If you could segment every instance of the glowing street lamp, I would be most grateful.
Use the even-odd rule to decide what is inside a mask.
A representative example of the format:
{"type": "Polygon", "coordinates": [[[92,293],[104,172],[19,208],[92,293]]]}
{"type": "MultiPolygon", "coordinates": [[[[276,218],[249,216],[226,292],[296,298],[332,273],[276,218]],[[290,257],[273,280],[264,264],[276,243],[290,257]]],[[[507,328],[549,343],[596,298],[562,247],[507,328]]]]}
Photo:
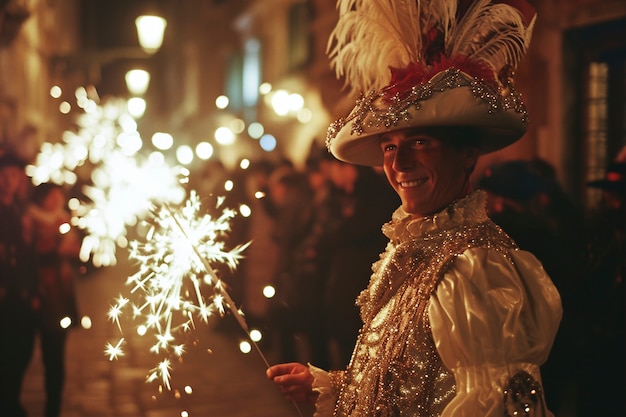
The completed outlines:
{"type": "Polygon", "coordinates": [[[161,46],[163,41],[163,37],[167,22],[164,18],[158,16],[144,15],[138,17],[135,22],[137,29],[139,42],[144,51],[149,54],[153,54],[158,51],[161,46]]]}
{"type": "Polygon", "coordinates": [[[138,96],[144,95],[148,88],[150,80],[150,74],[148,71],[141,69],[133,69],[128,71],[125,75],[125,79],[127,87],[131,94],[138,96]]]}

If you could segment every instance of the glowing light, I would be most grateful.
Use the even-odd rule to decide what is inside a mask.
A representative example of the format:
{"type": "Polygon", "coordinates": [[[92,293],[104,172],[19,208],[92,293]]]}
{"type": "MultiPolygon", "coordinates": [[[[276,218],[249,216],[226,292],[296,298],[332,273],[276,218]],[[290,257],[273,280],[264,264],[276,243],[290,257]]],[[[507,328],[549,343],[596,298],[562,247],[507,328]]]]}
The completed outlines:
{"type": "Polygon", "coordinates": [[[85,232],[79,255],[83,262],[92,261],[96,267],[116,264],[116,248],[126,244],[126,228],[135,224],[139,218],[146,214],[152,202],[180,202],[184,197],[184,190],[181,185],[178,168],[152,162],[141,157],[138,152],[142,147],[142,139],[137,130],[137,123],[128,112],[125,100],[111,99],[100,104],[90,98],[86,88],[76,88],[75,96],[84,112],[77,116],[74,130],[63,131],[62,143],[43,143],[34,163],[25,169],[35,186],[47,182],[59,184],[74,184],[77,180],[76,170],[86,165],[91,171],[90,182],[85,183],[81,190],[87,201],[72,200],[73,217],[72,224],[85,232]]]}
{"type": "Polygon", "coordinates": [[[68,114],[71,110],[71,105],[69,102],[65,101],[64,101],[59,104],[59,111],[63,114],[68,114]]]}
{"type": "Polygon", "coordinates": [[[165,158],[162,152],[151,152],[148,157],[148,161],[150,165],[155,166],[163,166],[165,163],[165,158]]]}
{"type": "Polygon", "coordinates": [[[229,127],[233,133],[238,134],[242,133],[245,129],[246,127],[245,122],[241,119],[237,118],[232,120],[229,123],[229,127]]]}
{"type": "Polygon", "coordinates": [[[141,149],[143,144],[140,135],[136,130],[131,132],[124,132],[119,135],[116,140],[117,144],[125,155],[133,156],[141,149]]]}
{"type": "Polygon", "coordinates": [[[137,119],[141,118],[144,114],[147,106],[146,101],[142,98],[138,97],[134,97],[128,100],[127,107],[129,112],[133,117],[137,119]]]}
{"type": "Polygon", "coordinates": [[[225,127],[219,127],[215,132],[214,136],[217,142],[222,145],[230,145],[234,143],[235,137],[234,133],[229,128],[225,127]]]}
{"type": "Polygon", "coordinates": [[[124,338],[121,338],[116,345],[113,345],[109,343],[108,342],[105,348],[105,353],[109,358],[110,362],[111,361],[125,355],[121,347],[124,342],[124,338]]]}
{"type": "Polygon", "coordinates": [[[68,208],[72,211],[73,211],[77,210],[80,206],[80,200],[76,198],[71,198],[68,202],[68,208]]]}
{"type": "Polygon", "coordinates": [[[71,227],[69,223],[64,223],[59,226],[59,233],[63,235],[68,233],[71,229],[71,227]]]}
{"type": "Polygon", "coordinates": [[[277,143],[276,139],[273,135],[269,134],[264,134],[260,139],[259,144],[261,148],[265,151],[270,152],[274,150],[275,150],[277,143]]]}
{"type": "Polygon", "coordinates": [[[259,342],[262,338],[262,332],[257,329],[252,329],[250,332],[250,336],[251,340],[255,342],[259,342]]]}
{"type": "Polygon", "coordinates": [[[239,207],[239,213],[243,216],[241,217],[248,218],[252,214],[252,210],[251,209],[248,205],[244,204],[241,204],[239,207]]]}
{"type": "Polygon", "coordinates": [[[193,391],[191,386],[188,385],[184,387],[184,389],[185,393],[191,395],[193,391]]]}
{"type": "Polygon", "coordinates": [[[259,139],[264,133],[264,128],[262,124],[257,122],[252,122],[248,127],[248,133],[251,138],[255,139],[259,139]]]}
{"type": "Polygon", "coordinates": [[[304,100],[302,96],[301,95],[296,93],[291,93],[293,94],[289,94],[288,99],[287,97],[289,111],[296,112],[303,108],[304,104],[304,100]]]}
{"type": "Polygon", "coordinates": [[[83,204],[78,212],[81,218],[78,225],[88,233],[83,240],[80,254],[81,260],[87,261],[90,255],[95,266],[116,265],[115,248],[126,243],[125,235],[127,226],[131,226],[137,223],[137,219],[146,216],[152,202],[180,202],[184,197],[184,191],[179,183],[177,170],[166,165],[156,165],[148,161],[141,161],[136,158],[130,158],[120,152],[114,152],[106,158],[103,164],[94,168],[91,177],[93,184],[83,187],[83,192],[90,201],[83,204]]]}
{"type": "Polygon", "coordinates": [[[186,165],[190,164],[193,160],[194,156],[194,153],[191,147],[187,145],[180,145],[176,150],[176,157],[179,163],[186,165]]]}
{"type": "MultiPolygon", "coordinates": [[[[163,357],[162,361],[148,373],[147,381],[159,380],[170,390],[170,380],[171,358],[183,356],[186,346],[176,340],[196,327],[196,321],[207,323],[211,318],[224,315],[226,309],[230,309],[243,326],[241,313],[237,311],[224,286],[213,270],[212,264],[219,263],[228,266],[231,270],[235,269],[247,244],[239,245],[230,250],[226,249],[223,240],[230,230],[229,221],[237,214],[231,209],[223,209],[220,217],[214,218],[209,214],[201,214],[200,198],[193,190],[183,205],[175,209],[164,205],[152,208],[151,217],[144,221],[150,226],[144,241],[131,241],[129,258],[139,261],[139,270],[128,278],[126,284],[131,287],[130,296],[119,296],[108,312],[109,319],[115,323],[122,333],[120,316],[129,309],[134,320],[138,320],[155,339],[150,351],[163,357]]],[[[217,198],[216,208],[220,208],[224,198],[217,198]]]]}
{"type": "Polygon", "coordinates": [[[66,329],[70,327],[72,323],[72,322],[71,318],[66,316],[61,319],[59,323],[61,328],[66,329]]]}
{"type": "Polygon", "coordinates": [[[234,182],[231,180],[226,180],[224,184],[224,189],[227,191],[232,191],[232,190],[234,187],[234,182]]]}
{"type": "Polygon", "coordinates": [[[239,345],[240,351],[245,354],[247,354],[251,352],[252,348],[251,344],[247,341],[241,341],[239,345]]]}
{"type": "Polygon", "coordinates": [[[139,16],[135,21],[140,44],[141,46],[147,53],[152,54],[158,51],[162,44],[165,29],[167,25],[167,21],[163,18],[158,16],[149,16],[139,16]]]}
{"type": "Polygon", "coordinates": [[[296,116],[298,121],[303,124],[308,123],[312,120],[313,116],[313,114],[311,110],[307,108],[302,108],[297,112],[297,116],[296,116]]]}
{"type": "Polygon", "coordinates": [[[239,165],[241,169],[245,170],[249,168],[250,164],[250,160],[246,158],[245,158],[241,160],[239,165]]]}
{"type": "Polygon", "coordinates": [[[150,74],[148,71],[141,69],[133,69],[128,71],[125,75],[125,79],[127,87],[131,94],[139,96],[145,94],[148,88],[150,81],[150,74]]]}
{"type": "Polygon", "coordinates": [[[85,329],[90,329],[92,326],[92,322],[89,316],[85,316],[81,317],[81,327],[85,329]]]}
{"type": "Polygon", "coordinates": [[[274,287],[270,285],[263,287],[263,294],[267,299],[272,298],[275,296],[276,292],[274,287]]]}
{"type": "Polygon", "coordinates": [[[272,85],[266,81],[259,86],[259,90],[260,94],[264,95],[269,94],[272,90],[272,85]]]}
{"type": "Polygon", "coordinates": [[[272,107],[274,111],[277,115],[282,116],[287,115],[290,109],[290,104],[289,93],[284,90],[276,90],[272,95],[270,101],[272,107]]]}
{"type": "Polygon", "coordinates": [[[217,97],[215,101],[215,104],[218,109],[224,109],[228,107],[229,103],[229,99],[228,97],[224,95],[221,95],[217,97]]]}
{"type": "Polygon", "coordinates": [[[210,143],[206,142],[201,142],[196,145],[196,147],[195,152],[198,157],[203,160],[208,160],[212,156],[214,151],[213,147],[210,143]]]}
{"type": "Polygon", "coordinates": [[[157,132],[153,134],[151,139],[152,143],[157,149],[164,150],[169,150],[173,146],[174,140],[171,134],[161,132],[157,132]]]}
{"type": "Polygon", "coordinates": [[[254,193],[254,197],[257,199],[261,199],[265,197],[265,192],[261,191],[257,191],[254,193]]]}
{"type": "Polygon", "coordinates": [[[60,98],[62,94],[62,90],[59,86],[55,85],[56,86],[52,86],[50,90],[50,96],[54,98],[60,98]]]}

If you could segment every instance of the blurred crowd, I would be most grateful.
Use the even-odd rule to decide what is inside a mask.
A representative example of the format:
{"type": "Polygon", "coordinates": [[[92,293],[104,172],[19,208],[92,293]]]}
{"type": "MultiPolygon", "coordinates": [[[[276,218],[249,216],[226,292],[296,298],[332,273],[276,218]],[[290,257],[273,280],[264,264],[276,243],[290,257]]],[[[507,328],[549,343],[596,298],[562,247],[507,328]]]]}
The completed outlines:
{"type": "MultiPolygon", "coordinates": [[[[264,335],[261,348],[273,351],[277,360],[304,360],[329,368],[346,367],[360,324],[359,312],[354,302],[360,291],[365,288],[371,274],[371,266],[379,257],[387,242],[380,229],[400,203],[399,197],[388,185],[382,172],[369,167],[360,167],[338,161],[323,149],[313,147],[304,167],[299,168],[289,161],[259,161],[240,173],[217,174],[218,178],[234,178],[235,187],[227,197],[227,204],[236,207],[243,203],[251,208],[251,217],[234,222],[230,237],[234,243],[252,242],[232,278],[226,279],[236,300],[240,302],[249,326],[261,330],[264,335]],[[368,197],[373,193],[381,195],[374,205],[368,197]]],[[[211,176],[216,176],[216,165],[211,165],[211,176]]]]}
{"type": "Polygon", "coordinates": [[[0,346],[0,416],[20,417],[27,415],[20,402],[22,382],[35,348],[35,343],[39,340],[45,373],[45,417],[56,417],[60,415],[65,372],[65,347],[68,331],[80,323],[74,288],[74,282],[80,244],[79,238],[69,227],[70,215],[67,209],[68,198],[63,187],[47,183],[34,187],[24,171],[25,162],[11,154],[0,154],[0,333],[4,339],[0,346]]]}

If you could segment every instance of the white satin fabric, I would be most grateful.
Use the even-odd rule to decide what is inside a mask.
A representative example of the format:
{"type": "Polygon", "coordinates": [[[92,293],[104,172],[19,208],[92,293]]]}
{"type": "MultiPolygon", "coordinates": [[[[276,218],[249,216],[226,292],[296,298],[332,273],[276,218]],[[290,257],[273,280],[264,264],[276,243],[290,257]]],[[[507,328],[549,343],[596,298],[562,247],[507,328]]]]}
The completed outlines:
{"type": "Polygon", "coordinates": [[[511,263],[498,252],[483,248],[475,248],[467,251],[456,260],[452,268],[443,278],[430,300],[429,314],[432,331],[438,352],[447,368],[454,372],[456,384],[456,395],[443,412],[444,417],[468,417],[472,416],[499,417],[503,415],[503,388],[517,371],[524,370],[540,381],[539,366],[545,362],[550,351],[562,314],[560,296],[538,260],[528,252],[517,250],[510,251],[511,263]]]}
{"type": "MultiPolygon", "coordinates": [[[[500,250],[487,247],[474,247],[466,250],[454,260],[430,297],[428,314],[436,349],[446,367],[454,373],[456,394],[443,411],[442,417],[501,417],[505,415],[504,390],[513,375],[524,370],[540,382],[539,366],[547,359],[562,316],[561,300],[557,290],[539,262],[531,253],[516,249],[500,250]]],[[[477,192],[452,208],[432,217],[416,219],[399,209],[394,215],[394,220],[382,228],[392,241],[418,238],[422,234],[468,221],[486,220],[484,192],[477,192]]],[[[310,366],[315,379],[314,388],[319,394],[315,417],[331,417],[337,397],[330,384],[326,371],[310,366]]]]}

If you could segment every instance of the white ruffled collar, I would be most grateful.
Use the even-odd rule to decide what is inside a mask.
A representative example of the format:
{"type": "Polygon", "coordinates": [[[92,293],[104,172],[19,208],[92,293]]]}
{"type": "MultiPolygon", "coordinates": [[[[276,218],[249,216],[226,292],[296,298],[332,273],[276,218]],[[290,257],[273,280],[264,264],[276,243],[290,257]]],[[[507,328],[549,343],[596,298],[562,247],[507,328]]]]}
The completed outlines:
{"type": "Polygon", "coordinates": [[[488,219],[486,211],[486,201],[487,197],[485,192],[480,190],[474,192],[463,198],[454,202],[441,211],[431,216],[419,216],[408,213],[400,206],[393,214],[391,221],[383,225],[382,230],[385,235],[394,243],[398,243],[416,238],[425,234],[452,228],[461,224],[468,223],[481,222],[488,219]]]}

